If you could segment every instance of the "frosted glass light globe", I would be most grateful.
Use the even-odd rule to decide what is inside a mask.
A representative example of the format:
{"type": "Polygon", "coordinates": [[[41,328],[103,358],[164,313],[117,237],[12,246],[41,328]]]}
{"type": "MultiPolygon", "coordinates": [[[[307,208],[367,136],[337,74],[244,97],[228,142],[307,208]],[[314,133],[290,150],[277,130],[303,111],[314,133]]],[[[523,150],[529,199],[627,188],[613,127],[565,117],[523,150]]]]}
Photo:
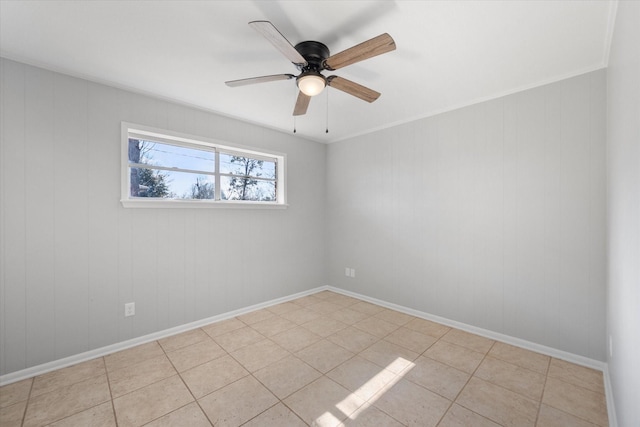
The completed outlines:
{"type": "Polygon", "coordinates": [[[300,77],[297,81],[297,85],[301,92],[308,96],[314,96],[320,94],[326,86],[326,82],[323,76],[316,74],[308,74],[300,77]]]}

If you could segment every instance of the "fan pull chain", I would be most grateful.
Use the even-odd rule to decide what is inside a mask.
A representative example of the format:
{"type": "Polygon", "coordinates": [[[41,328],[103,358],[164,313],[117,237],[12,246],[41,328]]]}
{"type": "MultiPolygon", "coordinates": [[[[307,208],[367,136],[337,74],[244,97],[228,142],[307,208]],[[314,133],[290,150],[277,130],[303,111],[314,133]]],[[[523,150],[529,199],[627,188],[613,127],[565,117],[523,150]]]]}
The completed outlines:
{"type": "MultiPolygon", "coordinates": [[[[294,122],[293,125],[293,133],[295,134],[297,132],[296,125],[297,116],[295,115],[293,115],[294,122]]],[[[298,90],[297,85],[295,85],[294,94],[294,103],[297,102],[298,90]]]]}
{"type": "Polygon", "coordinates": [[[326,128],[325,133],[329,133],[328,124],[329,126],[329,88],[327,88],[326,93],[326,128]]]}

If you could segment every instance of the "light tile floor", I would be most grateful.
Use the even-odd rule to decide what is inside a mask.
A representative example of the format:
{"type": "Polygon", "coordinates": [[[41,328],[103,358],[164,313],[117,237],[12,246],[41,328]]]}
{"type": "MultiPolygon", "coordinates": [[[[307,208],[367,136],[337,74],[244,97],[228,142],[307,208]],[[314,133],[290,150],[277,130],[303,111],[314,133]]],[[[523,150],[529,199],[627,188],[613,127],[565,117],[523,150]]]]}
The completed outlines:
{"type": "Polygon", "coordinates": [[[336,293],[325,291],[294,300],[2,387],[0,391],[0,426],[15,426],[251,426],[497,426],[585,426],[608,426],[602,373],[587,368],[404,314],[336,293]]]}

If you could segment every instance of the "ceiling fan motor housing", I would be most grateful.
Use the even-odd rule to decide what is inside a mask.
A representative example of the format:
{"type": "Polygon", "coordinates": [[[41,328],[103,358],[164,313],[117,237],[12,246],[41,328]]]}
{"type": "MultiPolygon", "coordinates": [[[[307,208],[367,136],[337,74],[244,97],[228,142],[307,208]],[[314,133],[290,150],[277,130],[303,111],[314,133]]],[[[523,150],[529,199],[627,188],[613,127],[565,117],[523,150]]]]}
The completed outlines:
{"type": "Polygon", "coordinates": [[[296,45],[295,48],[304,58],[308,64],[300,67],[300,70],[304,72],[309,71],[316,71],[318,72],[325,68],[323,64],[324,60],[330,56],[330,52],[327,46],[321,42],[313,41],[304,41],[296,45]]]}

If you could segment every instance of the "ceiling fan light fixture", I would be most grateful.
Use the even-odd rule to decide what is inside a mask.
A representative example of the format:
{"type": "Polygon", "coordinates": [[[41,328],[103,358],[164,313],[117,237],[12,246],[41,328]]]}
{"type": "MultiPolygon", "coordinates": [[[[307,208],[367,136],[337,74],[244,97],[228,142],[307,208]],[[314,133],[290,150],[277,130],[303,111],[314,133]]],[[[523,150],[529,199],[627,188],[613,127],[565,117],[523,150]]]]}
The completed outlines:
{"type": "Polygon", "coordinates": [[[324,89],[326,85],[326,78],[319,73],[315,72],[310,72],[308,73],[303,73],[297,80],[297,85],[300,91],[304,94],[311,97],[320,94],[324,89]]]}

